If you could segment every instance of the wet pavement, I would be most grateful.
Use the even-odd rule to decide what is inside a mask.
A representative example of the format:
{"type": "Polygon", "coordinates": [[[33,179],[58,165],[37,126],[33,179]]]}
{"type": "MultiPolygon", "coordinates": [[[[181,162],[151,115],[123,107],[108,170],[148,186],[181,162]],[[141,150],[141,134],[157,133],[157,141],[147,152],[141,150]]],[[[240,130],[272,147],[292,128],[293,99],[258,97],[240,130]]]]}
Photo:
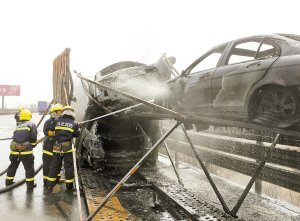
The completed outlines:
{"type": "MultiPolygon", "coordinates": [[[[0,211],[1,215],[0,220],[8,220],[12,221],[16,220],[20,220],[24,221],[29,220],[31,221],[40,220],[50,221],[55,220],[64,220],[68,221],[79,220],[79,215],[77,197],[71,193],[65,192],[64,184],[58,185],[54,188],[53,193],[49,194],[44,192],[42,177],[42,170],[35,176],[35,180],[38,186],[31,192],[27,192],[26,183],[10,191],[0,194],[0,203],[1,201],[0,211]]],[[[0,139],[12,137],[13,132],[15,128],[15,121],[13,115],[0,115],[0,139]]],[[[5,141],[0,141],[1,150],[0,159],[0,172],[6,169],[9,164],[9,146],[10,140],[5,141]]],[[[42,144],[40,144],[34,149],[35,163],[35,169],[42,164],[42,144]]],[[[22,180],[25,176],[25,172],[22,164],[20,164],[14,181],[22,180]]],[[[43,115],[33,114],[32,121],[37,124],[43,115]]],[[[5,181],[6,173],[0,177],[0,188],[5,188],[5,181]]],[[[38,139],[44,136],[42,132],[43,122],[38,129],[38,139]]],[[[47,115],[46,119],[48,119],[47,115]]]]}
{"type": "MultiPolygon", "coordinates": [[[[285,202],[266,197],[267,196],[259,196],[251,191],[247,196],[237,214],[239,219],[244,219],[248,221],[300,221],[300,208],[292,205],[285,202]]],[[[202,170],[200,167],[198,168],[181,163],[178,170],[185,188],[203,200],[216,207],[216,208],[223,209],[213,190],[202,170]]],[[[241,195],[244,187],[217,176],[211,174],[212,178],[229,208],[229,209],[233,208],[241,195]]],[[[176,182],[177,182],[177,178],[171,165],[169,159],[162,155],[159,155],[159,171],[176,182]]]]}
{"type": "MultiPolygon", "coordinates": [[[[31,192],[27,192],[25,184],[5,193],[0,193],[0,200],[1,204],[0,209],[1,215],[0,220],[20,220],[24,221],[28,220],[32,221],[39,220],[66,220],[68,221],[79,220],[79,213],[77,200],[76,196],[71,193],[65,192],[64,183],[55,187],[53,193],[49,194],[44,191],[42,177],[42,172],[40,171],[35,178],[38,186],[31,192]]],[[[245,200],[238,213],[239,217],[246,220],[273,221],[281,220],[288,221],[296,221],[300,220],[300,208],[292,206],[286,203],[260,196],[251,193],[245,200]]],[[[199,167],[197,168],[182,164],[178,172],[182,178],[186,188],[202,199],[208,202],[218,208],[222,209],[220,204],[206,178],[199,167]]],[[[242,188],[216,176],[212,176],[229,207],[232,208],[242,192],[242,188]]],[[[11,137],[15,126],[15,121],[13,115],[0,115],[0,138],[6,138],[11,137]]],[[[0,159],[0,172],[6,169],[9,164],[9,146],[10,140],[0,141],[1,150],[0,159]]],[[[159,156],[159,171],[176,182],[176,177],[168,159],[159,156]]],[[[140,193],[136,194],[133,192],[127,195],[127,201],[132,201],[132,207],[139,204],[138,200],[144,200],[135,196],[141,196],[149,194],[148,199],[151,197],[151,193],[140,193]]],[[[40,144],[34,149],[35,161],[35,169],[42,163],[42,145],[40,144]]],[[[16,175],[16,181],[25,178],[24,168],[21,164],[16,175]]],[[[5,178],[6,174],[0,177],[0,188],[4,188],[5,178]]],[[[42,116],[37,114],[33,114],[33,122],[37,123],[42,116]]],[[[39,129],[38,139],[43,137],[42,130],[43,122],[39,129]]],[[[164,211],[159,212],[164,214],[164,211]]]]}

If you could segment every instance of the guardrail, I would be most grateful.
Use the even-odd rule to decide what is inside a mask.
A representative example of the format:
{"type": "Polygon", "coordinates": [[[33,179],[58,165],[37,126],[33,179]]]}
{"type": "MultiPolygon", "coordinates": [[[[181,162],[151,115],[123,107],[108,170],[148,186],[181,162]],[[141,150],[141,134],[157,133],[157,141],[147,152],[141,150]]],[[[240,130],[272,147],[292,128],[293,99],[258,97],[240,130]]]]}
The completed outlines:
{"type": "MultiPolygon", "coordinates": [[[[204,162],[234,171],[245,175],[252,176],[258,166],[258,163],[262,158],[271,144],[269,143],[258,144],[255,140],[251,140],[219,135],[211,133],[188,131],[188,133],[199,154],[204,162]]],[[[268,162],[265,166],[258,179],[298,192],[300,192],[300,147],[283,145],[278,144],[272,152],[268,162]]],[[[179,130],[175,130],[168,138],[166,141],[170,150],[192,157],[195,156],[186,140],[183,133],[179,130]]],[[[169,126],[163,126],[163,131],[167,130],[169,126]]]]}
{"type": "Polygon", "coordinates": [[[0,109],[0,115],[6,115],[10,114],[14,114],[18,111],[15,109],[0,109]]]}

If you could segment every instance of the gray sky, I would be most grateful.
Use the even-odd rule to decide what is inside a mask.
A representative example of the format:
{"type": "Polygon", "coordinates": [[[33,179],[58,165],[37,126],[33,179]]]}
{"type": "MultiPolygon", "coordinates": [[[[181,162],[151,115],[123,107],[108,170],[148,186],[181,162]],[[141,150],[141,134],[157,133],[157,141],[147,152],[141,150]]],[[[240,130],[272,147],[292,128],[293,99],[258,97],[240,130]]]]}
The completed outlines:
{"type": "Polygon", "coordinates": [[[0,84],[21,85],[21,97],[4,97],[8,107],[13,107],[26,103],[35,103],[39,100],[52,100],[52,60],[67,47],[71,49],[70,65],[72,70],[76,69],[86,75],[92,75],[101,69],[113,63],[124,60],[130,60],[148,63],[154,63],[164,52],[177,58],[176,69],[182,70],[202,54],[212,47],[230,40],[255,34],[284,33],[299,34],[299,2],[294,0],[277,1],[257,0],[246,1],[236,0],[212,0],[208,1],[192,0],[179,1],[175,0],[131,0],[111,0],[107,1],[93,0],[11,0],[0,2],[0,26],[1,30],[0,47],[0,71],[1,77],[0,84]]]}

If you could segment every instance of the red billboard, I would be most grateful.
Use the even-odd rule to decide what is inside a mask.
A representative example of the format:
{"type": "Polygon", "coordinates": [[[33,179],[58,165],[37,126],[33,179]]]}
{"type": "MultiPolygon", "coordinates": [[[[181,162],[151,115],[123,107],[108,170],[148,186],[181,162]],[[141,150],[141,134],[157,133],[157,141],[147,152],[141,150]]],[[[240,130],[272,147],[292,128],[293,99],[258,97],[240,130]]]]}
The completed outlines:
{"type": "Polygon", "coordinates": [[[20,96],[20,85],[0,85],[0,96],[20,96]]]}

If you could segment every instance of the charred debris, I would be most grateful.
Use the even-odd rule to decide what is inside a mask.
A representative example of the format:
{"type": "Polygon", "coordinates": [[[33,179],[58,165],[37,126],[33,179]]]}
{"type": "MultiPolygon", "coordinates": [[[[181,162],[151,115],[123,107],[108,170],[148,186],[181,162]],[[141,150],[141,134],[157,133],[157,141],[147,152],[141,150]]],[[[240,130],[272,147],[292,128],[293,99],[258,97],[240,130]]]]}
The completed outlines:
{"type": "MultiPolygon", "coordinates": [[[[102,171],[110,171],[110,175],[117,174],[123,174],[127,172],[161,136],[159,128],[159,120],[130,118],[125,116],[130,112],[140,112],[151,111],[151,109],[145,105],[139,105],[119,115],[114,115],[94,121],[89,122],[84,125],[80,139],[77,140],[77,150],[79,161],[82,166],[91,166],[95,169],[102,171]]],[[[106,85],[137,97],[146,101],[153,101],[157,93],[161,93],[164,89],[163,82],[171,78],[173,65],[176,58],[163,55],[155,64],[149,65],[137,62],[127,61],[119,62],[111,65],[97,72],[94,78],[95,82],[100,82],[106,85]]],[[[82,87],[74,87],[74,92],[73,103],[79,106],[83,113],[79,114],[84,121],[96,118],[102,115],[138,104],[138,102],[127,98],[117,93],[99,88],[92,84],[87,84],[82,81],[82,87]],[[88,101],[83,105],[82,99],[76,99],[83,96],[89,97],[88,101]]],[[[158,153],[158,149],[152,153],[143,166],[155,167],[158,153]]]]}

